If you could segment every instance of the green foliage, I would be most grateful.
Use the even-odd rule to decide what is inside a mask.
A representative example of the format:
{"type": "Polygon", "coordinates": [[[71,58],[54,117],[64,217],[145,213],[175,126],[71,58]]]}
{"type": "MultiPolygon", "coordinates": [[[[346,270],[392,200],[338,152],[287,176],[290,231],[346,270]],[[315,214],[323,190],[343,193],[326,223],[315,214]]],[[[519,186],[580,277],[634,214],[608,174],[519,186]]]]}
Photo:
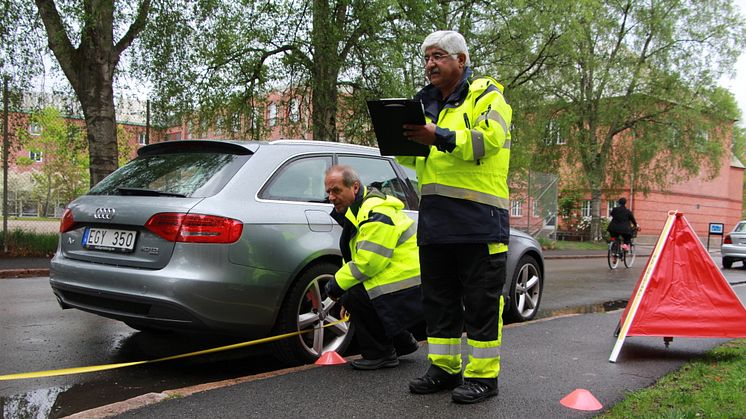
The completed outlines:
{"type": "Polygon", "coordinates": [[[598,242],[586,241],[575,241],[557,240],[555,246],[556,250],[607,250],[607,244],[598,242]]]}
{"type": "MultiPolygon", "coordinates": [[[[216,123],[226,115],[241,115],[243,138],[263,138],[267,128],[252,122],[264,112],[263,96],[270,90],[290,91],[300,96],[306,118],[302,122],[307,129],[313,129],[315,138],[327,140],[343,137],[346,142],[375,144],[367,115],[365,101],[370,98],[411,96],[425,84],[418,47],[426,35],[435,29],[452,28],[462,32],[471,46],[474,70],[478,74],[491,74],[506,82],[508,99],[519,101],[527,97],[514,89],[527,82],[540,68],[544,55],[542,48],[523,55],[533,46],[547,46],[557,37],[554,31],[534,31],[553,16],[554,8],[527,2],[484,2],[399,1],[381,0],[363,2],[325,1],[287,1],[267,3],[206,1],[197,6],[173,11],[164,22],[153,20],[154,30],[144,33],[145,50],[137,66],[156,86],[159,112],[216,123]],[[513,18],[511,25],[495,25],[497,15],[500,22],[513,18]],[[163,31],[179,32],[179,37],[162,36],[163,31]],[[273,17],[283,16],[281,23],[273,17]],[[205,63],[195,67],[194,62],[205,63]],[[338,119],[336,126],[329,125],[338,119]]],[[[523,167],[521,149],[514,150],[515,169],[523,167]]],[[[282,98],[279,106],[282,115],[290,98],[282,98]]]]}
{"type": "Polygon", "coordinates": [[[87,143],[84,137],[84,130],[78,125],[63,118],[58,110],[51,108],[45,108],[31,114],[30,122],[39,125],[42,132],[38,135],[32,135],[25,129],[19,129],[17,136],[24,147],[30,151],[41,153],[41,162],[35,162],[24,156],[17,160],[18,165],[34,165],[32,176],[34,180],[33,198],[43,202],[44,214],[55,196],[62,202],[66,203],[83,194],[87,189],[89,184],[87,143]]]}
{"type": "Polygon", "coordinates": [[[536,238],[539,243],[540,244],[542,249],[547,250],[553,250],[557,248],[557,241],[549,239],[550,238],[540,236],[536,238]]]}
{"type": "MultiPolygon", "coordinates": [[[[413,87],[402,89],[401,68],[405,67],[401,41],[395,37],[404,15],[420,20],[421,8],[408,5],[411,1],[398,3],[385,0],[354,2],[325,0],[320,1],[238,2],[204,1],[191,8],[173,9],[152,22],[153,30],[143,34],[145,50],[139,61],[140,74],[150,78],[156,87],[158,100],[156,108],[160,113],[206,121],[206,125],[214,125],[227,116],[238,115],[232,135],[248,138],[261,138],[267,134],[267,127],[257,123],[264,119],[266,93],[275,90],[294,92],[293,97],[300,100],[302,132],[313,130],[314,138],[335,141],[339,136],[336,132],[339,125],[346,141],[369,143],[372,135],[366,124],[365,99],[375,96],[413,94],[413,87]],[[163,36],[164,31],[178,32],[178,37],[163,36]],[[340,91],[345,99],[341,101],[345,108],[338,110],[340,91]],[[205,64],[196,67],[194,61],[205,64]]],[[[280,119],[286,116],[291,97],[282,97],[277,105],[280,119]]],[[[294,136],[291,131],[283,135],[294,136]]]]}
{"type": "Polygon", "coordinates": [[[566,189],[561,192],[559,199],[558,208],[559,215],[562,217],[570,217],[578,211],[580,203],[581,195],[579,191],[575,189],[566,189]]]}
{"type": "MultiPolygon", "coordinates": [[[[268,91],[293,92],[277,102],[279,119],[285,120],[291,97],[300,99],[300,122],[282,135],[292,137],[312,129],[315,138],[375,145],[364,102],[373,97],[410,96],[425,84],[419,49],[423,37],[433,30],[447,28],[461,31],[468,41],[475,73],[492,75],[506,86],[505,94],[513,109],[511,170],[516,174],[531,170],[554,172],[565,162],[577,163],[576,179],[564,179],[600,198],[600,191],[631,186],[640,191],[682,180],[704,167],[708,174],[715,174],[726,151],[717,132],[723,121],[737,114],[731,97],[714,87],[721,74],[731,70],[738,53],[746,44],[744,22],[729,0],[708,0],[694,5],[690,2],[616,2],[557,0],[552,2],[512,1],[404,1],[286,0],[271,2],[208,0],[152,1],[141,32],[132,48],[121,62],[132,63],[120,73],[149,79],[154,87],[154,120],[161,125],[189,119],[193,126],[225,125],[225,138],[265,138],[270,127],[263,125],[268,91]]],[[[76,45],[86,33],[83,24],[91,21],[78,0],[56,1],[68,38],[76,45]]],[[[122,38],[139,15],[142,2],[115,2],[113,17],[115,38],[122,38]]],[[[13,10],[22,11],[26,2],[11,1],[13,10]]],[[[32,14],[26,19],[38,28],[41,22],[32,14]]],[[[4,29],[10,40],[16,34],[4,29]]]]}
{"type": "Polygon", "coordinates": [[[120,167],[127,163],[131,158],[132,151],[132,147],[128,141],[129,135],[125,129],[121,125],[117,125],[117,133],[118,165],[120,167]]]}
{"type": "Polygon", "coordinates": [[[649,2],[634,0],[629,2],[561,1],[556,3],[556,24],[551,28],[561,35],[553,42],[542,72],[530,82],[528,90],[544,92],[542,98],[523,121],[517,118],[518,145],[528,147],[540,170],[561,166],[562,161],[578,166],[562,180],[573,182],[594,196],[592,236],[597,236],[600,218],[598,211],[604,191],[632,187],[636,191],[646,192],[652,188],[664,189],[669,185],[700,174],[715,176],[723,162],[727,143],[719,129],[729,124],[733,109],[715,87],[720,76],[731,69],[746,43],[746,28],[742,16],[734,12],[732,2],[724,0],[711,0],[694,7],[689,2],[649,2]],[[566,143],[560,147],[553,142],[548,129],[553,122],[566,143]]]}
{"type": "Polygon", "coordinates": [[[0,2],[0,76],[9,78],[10,85],[16,89],[28,88],[33,77],[43,73],[44,67],[37,53],[46,47],[45,40],[41,35],[39,28],[40,23],[35,11],[34,3],[30,1],[15,0],[0,2]]]}

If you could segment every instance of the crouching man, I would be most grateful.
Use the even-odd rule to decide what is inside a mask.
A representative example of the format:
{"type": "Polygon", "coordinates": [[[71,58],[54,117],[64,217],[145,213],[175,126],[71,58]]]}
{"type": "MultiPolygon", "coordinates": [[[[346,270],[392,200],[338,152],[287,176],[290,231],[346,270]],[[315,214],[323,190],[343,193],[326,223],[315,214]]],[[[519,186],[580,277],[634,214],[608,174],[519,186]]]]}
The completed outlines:
{"type": "Polygon", "coordinates": [[[416,223],[402,211],[404,204],[397,198],[386,195],[375,189],[362,186],[358,174],[350,166],[332,166],[325,173],[325,188],[330,201],[334,206],[331,216],[343,227],[340,246],[345,263],[326,286],[326,291],[329,297],[340,302],[350,315],[352,327],[362,358],[351,362],[353,368],[364,370],[395,367],[399,364],[398,357],[415,352],[418,348],[417,342],[407,328],[422,320],[419,259],[416,235],[416,223]]]}

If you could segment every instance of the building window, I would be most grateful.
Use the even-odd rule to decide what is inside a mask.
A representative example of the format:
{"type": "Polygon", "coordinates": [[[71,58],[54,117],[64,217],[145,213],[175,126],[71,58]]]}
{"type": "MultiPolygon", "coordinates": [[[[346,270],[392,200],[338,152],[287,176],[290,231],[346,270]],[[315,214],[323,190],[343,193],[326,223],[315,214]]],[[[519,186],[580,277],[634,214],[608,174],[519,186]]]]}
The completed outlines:
{"type": "Polygon", "coordinates": [[[614,200],[607,200],[607,213],[608,217],[611,217],[611,213],[614,207],[615,208],[617,206],[617,202],[614,200]]]}
{"type": "Polygon", "coordinates": [[[248,122],[249,124],[249,129],[257,129],[261,127],[262,120],[261,119],[263,110],[256,108],[252,108],[250,118],[248,122]]]}
{"type": "Polygon", "coordinates": [[[532,216],[535,217],[540,217],[540,205],[539,201],[535,199],[532,203],[532,216]]]}
{"type": "Polygon", "coordinates": [[[543,142],[547,145],[562,145],[566,144],[566,140],[562,137],[559,124],[557,120],[551,118],[547,125],[547,135],[543,142]]]}
{"type": "Polygon", "coordinates": [[[210,126],[210,121],[206,118],[200,118],[199,123],[198,121],[199,136],[202,138],[207,138],[210,126]]]}
{"type": "Polygon", "coordinates": [[[289,117],[290,122],[295,123],[299,122],[300,116],[300,105],[299,100],[294,98],[290,101],[288,109],[289,117]]]}
{"type": "Polygon", "coordinates": [[[591,217],[591,201],[589,200],[584,200],[582,204],[581,213],[582,217],[591,217]]]}
{"type": "Polygon", "coordinates": [[[230,123],[229,121],[231,131],[235,133],[235,132],[239,132],[241,127],[241,118],[240,114],[238,112],[234,113],[230,116],[230,123]]]}
{"type": "Polygon", "coordinates": [[[274,102],[269,104],[268,109],[268,117],[267,115],[268,122],[268,126],[271,127],[275,126],[277,122],[277,106],[274,102]]]}
{"type": "Polygon", "coordinates": [[[43,160],[41,151],[29,151],[29,159],[34,162],[42,162],[43,160]]]}
{"type": "Polygon", "coordinates": [[[145,132],[140,132],[138,135],[138,144],[141,145],[146,145],[147,143],[147,137],[145,132]]]}
{"type": "Polygon", "coordinates": [[[511,216],[516,217],[521,217],[522,215],[522,201],[520,200],[511,200],[511,216]]]}
{"type": "Polygon", "coordinates": [[[665,139],[667,140],[669,148],[679,148],[681,145],[682,139],[681,141],[682,135],[676,128],[672,127],[668,127],[665,139]]]}
{"type": "Polygon", "coordinates": [[[41,135],[42,131],[42,129],[41,125],[35,122],[32,122],[29,127],[29,131],[30,135],[37,136],[41,135]]]}
{"type": "Polygon", "coordinates": [[[215,119],[213,127],[213,134],[216,136],[222,136],[224,132],[226,121],[224,117],[223,116],[219,116],[215,118],[215,119]]]}

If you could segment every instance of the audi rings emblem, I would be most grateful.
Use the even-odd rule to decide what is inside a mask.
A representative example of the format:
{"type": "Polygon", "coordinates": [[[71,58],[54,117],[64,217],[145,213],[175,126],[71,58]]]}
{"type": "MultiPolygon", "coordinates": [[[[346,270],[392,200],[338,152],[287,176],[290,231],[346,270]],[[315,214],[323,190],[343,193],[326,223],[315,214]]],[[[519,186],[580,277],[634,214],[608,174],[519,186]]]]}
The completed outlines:
{"type": "Polygon", "coordinates": [[[116,212],[114,208],[97,208],[95,211],[94,218],[97,219],[110,220],[114,218],[115,212],[116,212]]]}

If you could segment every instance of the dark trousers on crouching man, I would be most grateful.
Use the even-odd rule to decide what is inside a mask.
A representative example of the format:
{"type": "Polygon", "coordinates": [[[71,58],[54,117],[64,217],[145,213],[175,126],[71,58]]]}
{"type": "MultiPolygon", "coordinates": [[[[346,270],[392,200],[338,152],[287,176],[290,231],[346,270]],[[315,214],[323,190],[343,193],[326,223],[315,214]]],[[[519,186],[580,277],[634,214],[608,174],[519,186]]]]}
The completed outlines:
{"type": "Polygon", "coordinates": [[[409,330],[423,320],[420,287],[413,287],[371,299],[363,285],[355,285],[343,294],[339,301],[350,314],[350,320],[354,337],[363,358],[352,366],[359,369],[377,369],[383,367],[389,367],[398,365],[398,357],[415,352],[418,348],[417,342],[409,330]],[[360,362],[367,360],[371,362],[360,362]]]}

